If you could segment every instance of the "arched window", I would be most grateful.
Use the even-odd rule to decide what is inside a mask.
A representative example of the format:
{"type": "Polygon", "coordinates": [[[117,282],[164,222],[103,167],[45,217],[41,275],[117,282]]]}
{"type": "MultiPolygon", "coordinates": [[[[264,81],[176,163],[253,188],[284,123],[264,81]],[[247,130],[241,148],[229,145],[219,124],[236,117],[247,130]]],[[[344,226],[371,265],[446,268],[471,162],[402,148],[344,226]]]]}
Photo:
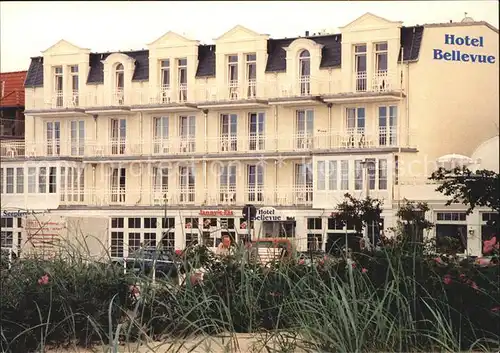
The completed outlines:
{"type": "Polygon", "coordinates": [[[124,104],[124,69],[123,64],[119,63],[116,67],[115,72],[115,85],[114,100],[114,104],[120,105],[124,104]]]}
{"type": "Polygon", "coordinates": [[[310,54],[308,50],[302,50],[299,56],[299,79],[300,91],[301,95],[310,95],[310,54]]]}
{"type": "Polygon", "coordinates": [[[115,82],[117,90],[123,90],[124,86],[124,70],[123,63],[122,65],[121,63],[116,66],[115,74],[115,78],[116,76],[115,82]]]}

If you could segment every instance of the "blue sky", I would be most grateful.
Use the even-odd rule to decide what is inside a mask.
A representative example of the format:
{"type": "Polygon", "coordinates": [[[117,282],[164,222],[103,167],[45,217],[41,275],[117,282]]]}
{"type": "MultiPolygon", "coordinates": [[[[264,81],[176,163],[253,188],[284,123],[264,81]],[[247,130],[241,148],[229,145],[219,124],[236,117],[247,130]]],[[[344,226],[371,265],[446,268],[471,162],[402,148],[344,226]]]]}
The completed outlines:
{"type": "Polygon", "coordinates": [[[313,32],[325,29],[336,33],[338,27],[345,25],[366,12],[370,12],[393,21],[402,21],[406,25],[460,21],[466,11],[475,21],[484,20],[498,28],[498,1],[475,1],[365,1],[361,2],[351,1],[316,1],[276,2],[272,1],[182,2],[126,1],[108,2],[0,2],[0,68],[2,72],[28,69],[30,57],[36,56],[62,38],[78,46],[90,49],[94,52],[141,49],[170,30],[208,44],[238,23],[257,32],[269,34],[275,38],[303,35],[306,30],[313,32]]]}

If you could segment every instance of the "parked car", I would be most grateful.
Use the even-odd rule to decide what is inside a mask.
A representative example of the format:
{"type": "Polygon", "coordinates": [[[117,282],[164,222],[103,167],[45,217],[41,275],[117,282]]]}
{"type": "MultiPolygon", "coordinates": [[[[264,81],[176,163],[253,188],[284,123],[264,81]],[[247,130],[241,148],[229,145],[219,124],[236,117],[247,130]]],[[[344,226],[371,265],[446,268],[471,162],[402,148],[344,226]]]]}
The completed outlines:
{"type": "Polygon", "coordinates": [[[123,266],[125,271],[134,273],[140,275],[151,275],[154,266],[155,272],[155,278],[174,278],[178,276],[178,267],[174,260],[174,257],[169,252],[153,247],[145,247],[133,252],[128,258],[112,258],[112,262],[121,266],[123,266]]]}

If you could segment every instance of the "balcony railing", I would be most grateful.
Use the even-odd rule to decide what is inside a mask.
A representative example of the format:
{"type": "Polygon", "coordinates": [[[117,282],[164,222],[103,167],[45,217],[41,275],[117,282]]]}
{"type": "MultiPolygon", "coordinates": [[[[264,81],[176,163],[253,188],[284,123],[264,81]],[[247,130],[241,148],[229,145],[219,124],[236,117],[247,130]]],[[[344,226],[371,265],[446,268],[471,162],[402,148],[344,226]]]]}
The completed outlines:
{"type": "Polygon", "coordinates": [[[249,203],[265,206],[311,206],[313,201],[313,185],[292,185],[288,187],[266,187],[262,184],[251,187],[226,186],[204,189],[200,187],[180,187],[167,189],[155,188],[148,190],[132,189],[124,187],[85,188],[87,189],[77,188],[73,189],[65,187],[59,196],[61,205],[84,205],[95,206],[118,205],[134,206],[151,205],[161,206],[190,205],[240,207],[249,203]]]}
{"type": "Polygon", "coordinates": [[[109,139],[104,142],[92,140],[76,141],[52,140],[48,142],[34,143],[27,143],[17,140],[6,140],[0,142],[1,157],[8,158],[58,156],[103,157],[132,156],[169,156],[199,154],[207,155],[276,153],[285,152],[309,152],[335,150],[386,148],[391,147],[414,147],[410,142],[411,136],[406,131],[398,132],[397,127],[383,127],[378,129],[350,129],[339,131],[304,133],[277,136],[260,134],[240,135],[226,135],[215,137],[206,137],[200,138],[183,136],[171,137],[163,139],[154,138],[148,141],[139,141],[131,139],[109,139]]]}
{"type": "Polygon", "coordinates": [[[292,80],[287,78],[277,79],[270,78],[260,81],[253,79],[232,80],[222,84],[206,84],[198,83],[194,86],[188,87],[187,83],[130,89],[114,88],[110,91],[101,88],[95,92],[93,87],[89,87],[83,92],[75,91],[68,93],[61,91],[54,92],[48,97],[44,95],[42,91],[26,91],[26,110],[44,109],[71,108],[79,107],[83,108],[131,105],[156,105],[188,102],[193,104],[207,102],[222,102],[246,100],[301,97],[358,92],[386,92],[401,89],[401,72],[381,70],[373,72],[360,71],[353,74],[352,81],[343,86],[339,76],[328,77],[302,76],[292,80]]]}
{"type": "Polygon", "coordinates": [[[370,75],[372,77],[368,77],[367,72],[357,72],[355,75],[355,92],[387,92],[394,91],[400,88],[400,84],[398,81],[398,76],[382,69],[381,71],[376,71],[370,75]]]}

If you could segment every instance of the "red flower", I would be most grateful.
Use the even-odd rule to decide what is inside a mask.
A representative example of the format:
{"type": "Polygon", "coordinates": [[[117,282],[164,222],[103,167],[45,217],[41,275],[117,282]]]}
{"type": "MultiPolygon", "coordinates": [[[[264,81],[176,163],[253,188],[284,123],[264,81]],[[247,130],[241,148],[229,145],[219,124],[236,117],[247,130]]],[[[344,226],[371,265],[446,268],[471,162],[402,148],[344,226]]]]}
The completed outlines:
{"type": "Polygon", "coordinates": [[[304,259],[300,259],[298,263],[300,265],[301,265],[305,264],[305,260],[304,259]]]}
{"type": "Polygon", "coordinates": [[[47,274],[43,275],[38,281],[38,284],[43,285],[44,285],[48,284],[49,280],[49,276],[47,274]]]}
{"type": "Polygon", "coordinates": [[[325,263],[323,259],[321,259],[320,261],[319,259],[319,263],[318,261],[319,265],[321,265],[321,266],[325,264],[323,263],[325,263]]]}
{"type": "Polygon", "coordinates": [[[178,256],[182,256],[183,252],[182,250],[178,249],[176,251],[175,249],[175,254],[178,256]]]}
{"type": "Polygon", "coordinates": [[[451,276],[449,275],[445,275],[443,279],[443,282],[447,285],[449,285],[452,281],[451,276]]]}
{"type": "Polygon", "coordinates": [[[351,265],[353,269],[355,269],[357,265],[355,264],[357,263],[352,263],[352,265],[351,265]]]}
{"type": "Polygon", "coordinates": [[[369,271],[365,268],[362,268],[362,273],[366,273],[369,271]]]}
{"type": "Polygon", "coordinates": [[[494,236],[489,240],[485,240],[483,243],[483,253],[486,254],[490,253],[494,250],[496,249],[498,250],[500,245],[497,241],[496,236],[494,236]]]}

